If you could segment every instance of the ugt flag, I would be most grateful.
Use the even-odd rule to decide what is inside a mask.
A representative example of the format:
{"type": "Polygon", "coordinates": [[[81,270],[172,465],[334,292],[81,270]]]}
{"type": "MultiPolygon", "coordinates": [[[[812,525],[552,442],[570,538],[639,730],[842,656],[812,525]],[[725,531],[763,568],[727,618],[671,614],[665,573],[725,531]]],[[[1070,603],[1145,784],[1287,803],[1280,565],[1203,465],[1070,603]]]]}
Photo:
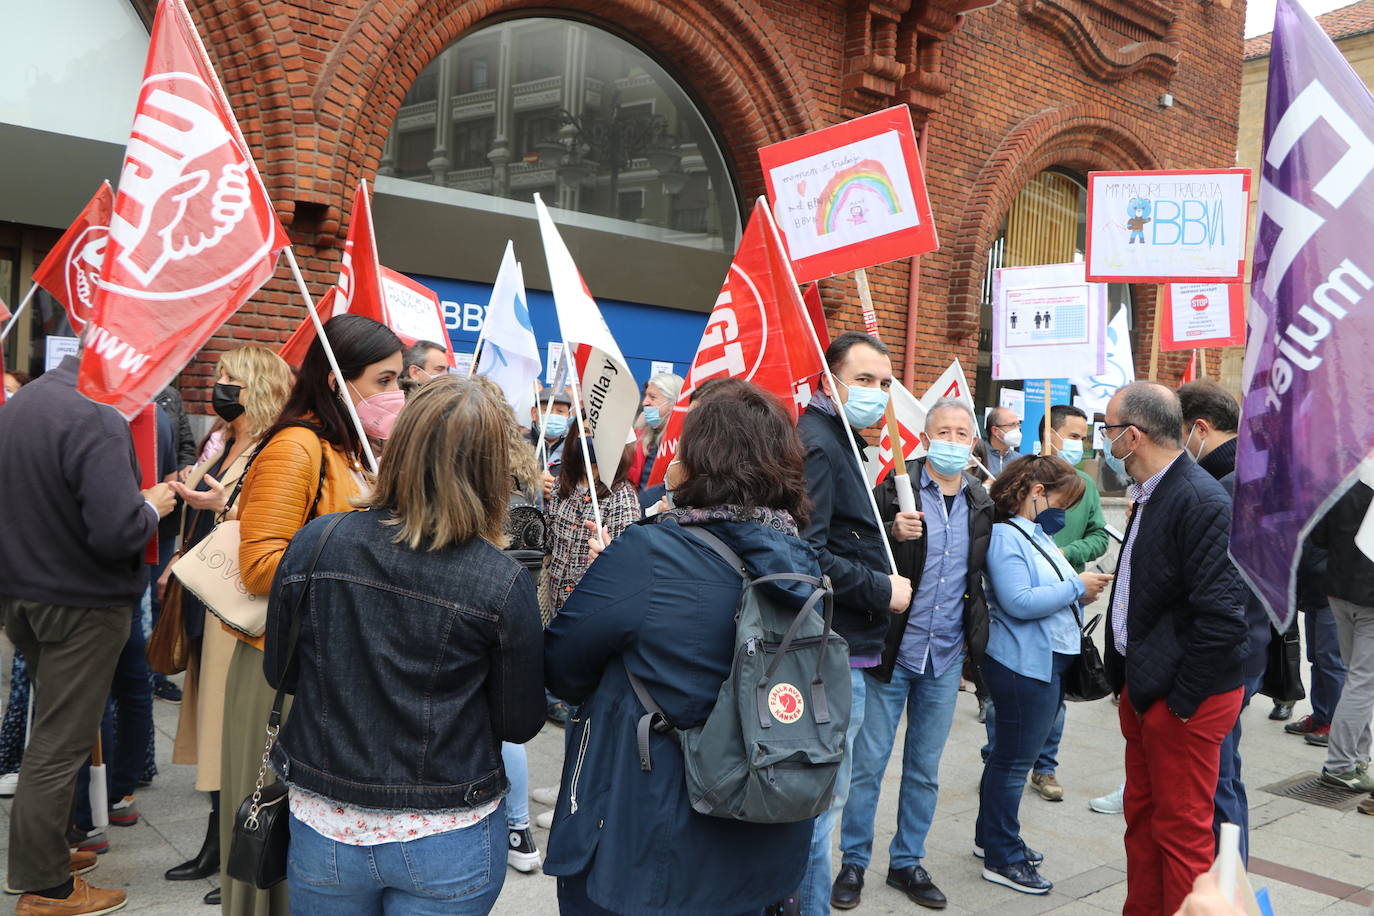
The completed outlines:
{"type": "Polygon", "coordinates": [[[598,475],[608,488],[612,485],[640,402],[639,389],[618,346],[602,316],[541,198],[534,195],[561,334],[566,348],[571,348],[573,368],[581,384],[578,389],[586,422],[585,431],[595,452],[598,463],[598,475]]]}
{"type": "Polygon", "coordinates": [[[957,357],[940,377],[930,387],[922,397],[920,402],[924,411],[928,412],[935,403],[944,398],[951,398],[961,400],[971,412],[975,411],[971,392],[964,372],[957,357]]]}
{"type": "MultiPolygon", "coordinates": [[[[918,436],[923,432],[928,407],[923,400],[919,401],[894,378],[890,391],[894,415],[899,428],[904,459],[911,462],[925,454],[925,449],[918,436]]],[[[878,447],[879,466],[874,485],[883,481],[893,469],[895,464],[893,447],[887,424],[883,424],[878,447]]]]}
{"type": "Polygon", "coordinates": [[[387,320],[382,274],[370,209],[370,199],[366,181],[361,181],[356,190],[337,286],[338,292],[334,308],[335,315],[348,313],[362,315],[386,324],[387,320]]]}
{"type": "Polygon", "coordinates": [[[524,419],[533,403],[541,362],[520,270],[514,255],[513,243],[508,241],[484,318],[481,348],[475,373],[488,377],[501,388],[517,417],[524,419]]]}
{"type": "Polygon", "coordinates": [[[183,1],[161,0],[154,22],[146,67],[109,226],[108,240],[86,333],[77,389],[92,400],[112,406],[129,419],[178,373],[222,323],[272,275],[278,253],[289,244],[183,1]]]}
{"type": "Polygon", "coordinates": [[[99,282],[109,235],[109,225],[114,204],[114,193],[106,180],[45,258],[33,275],[34,281],[62,304],[73,328],[78,334],[83,330],[91,314],[94,297],[99,282]]]}
{"type": "Polygon", "coordinates": [[[677,452],[682,426],[692,394],[706,380],[717,377],[741,377],[773,393],[795,418],[811,399],[811,382],[824,370],[823,362],[810,324],[811,318],[799,292],[788,258],[769,224],[773,218],[764,198],[758,200],[700,341],[696,355],[660,443],[650,484],[662,483],[668,465],[677,452]]]}
{"type": "Polygon", "coordinates": [[[1374,263],[1369,243],[1374,226],[1374,99],[1317,23],[1294,0],[1278,0],[1271,58],[1251,296],[1249,338],[1230,551],[1242,574],[1265,603],[1280,632],[1292,617],[1295,574],[1301,543],[1330,505],[1353,483],[1374,442],[1374,263]]]}

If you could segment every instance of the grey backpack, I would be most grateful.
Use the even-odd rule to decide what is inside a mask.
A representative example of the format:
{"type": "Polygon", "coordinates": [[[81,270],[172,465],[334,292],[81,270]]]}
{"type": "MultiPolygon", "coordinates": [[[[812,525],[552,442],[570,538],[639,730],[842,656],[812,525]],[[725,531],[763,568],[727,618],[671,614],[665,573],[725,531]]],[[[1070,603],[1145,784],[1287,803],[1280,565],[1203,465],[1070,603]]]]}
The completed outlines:
{"type": "Polygon", "coordinates": [[[627,670],[627,676],[646,713],[637,723],[641,770],[651,771],[650,731],[675,735],[683,753],[688,794],[694,810],[702,814],[756,823],[791,823],[815,817],[830,807],[843,754],[852,701],[847,643],[831,630],[833,593],[828,580],[797,573],[773,574],[751,579],[741,559],[715,535],[695,527],[682,529],[708,545],[743,576],[737,613],[734,664],[705,723],[690,729],[677,729],[650,696],[643,682],[627,670]],[[755,586],[784,580],[812,584],[814,591],[799,612],[782,606],[755,586]],[[824,618],[815,612],[823,604],[824,618]]]}

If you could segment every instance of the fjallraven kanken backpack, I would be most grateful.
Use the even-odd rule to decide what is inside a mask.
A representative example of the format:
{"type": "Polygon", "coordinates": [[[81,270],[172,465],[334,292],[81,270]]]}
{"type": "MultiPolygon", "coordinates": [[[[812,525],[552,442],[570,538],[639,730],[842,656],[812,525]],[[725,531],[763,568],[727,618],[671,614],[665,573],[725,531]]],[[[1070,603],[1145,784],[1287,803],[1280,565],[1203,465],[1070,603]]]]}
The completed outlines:
{"type": "Polygon", "coordinates": [[[721,686],[715,706],[702,726],[678,730],[653,700],[642,681],[627,671],[627,676],[646,713],[637,724],[641,769],[651,771],[649,731],[675,735],[683,752],[689,800],[698,813],[756,823],[789,823],[815,817],[830,807],[844,750],[852,700],[847,643],[831,630],[833,594],[828,580],[797,573],[773,574],[751,579],[741,559],[717,537],[702,529],[686,526],[682,529],[708,545],[742,575],[743,582],[736,617],[735,655],[731,673],[721,686]],[[783,606],[757,587],[765,582],[803,582],[815,589],[799,612],[783,606]]]}

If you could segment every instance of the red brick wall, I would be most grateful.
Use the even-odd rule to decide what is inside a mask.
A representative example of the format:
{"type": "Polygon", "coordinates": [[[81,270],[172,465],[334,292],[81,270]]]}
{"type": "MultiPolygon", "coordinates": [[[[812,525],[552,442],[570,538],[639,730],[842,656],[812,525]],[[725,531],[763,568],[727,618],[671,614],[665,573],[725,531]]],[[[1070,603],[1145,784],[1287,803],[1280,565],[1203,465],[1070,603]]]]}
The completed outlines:
{"type": "MultiPolygon", "coordinates": [[[[925,10],[921,0],[415,0],[189,0],[314,294],[322,293],[336,276],[348,203],[357,180],[374,177],[388,129],[410,83],[443,47],[492,16],[557,9],[615,28],[654,54],[690,88],[716,127],[747,201],[762,191],[756,147],[892,103],[879,97],[847,104],[840,87],[865,51],[887,59],[898,53],[891,29],[867,49],[863,26],[873,9],[924,22],[954,22],[946,12],[925,10]]],[[[1084,37],[1025,14],[1034,0],[1003,0],[999,6],[970,14],[940,47],[940,64],[924,85],[949,86],[929,120],[927,174],[942,248],[921,260],[914,386],[921,389],[958,355],[971,375],[976,358],[977,300],[986,248],[1023,181],[1042,168],[1222,167],[1234,162],[1244,4],[1182,3],[1167,38],[1179,61],[1171,81],[1144,69],[1107,82],[1090,72],[1070,46],[1084,37]],[[1167,89],[1179,102],[1160,112],[1155,99],[1167,89]]],[[[285,269],[214,337],[181,381],[193,409],[204,410],[214,354],[247,341],[282,341],[305,314],[285,269]]],[[[907,314],[909,262],[898,262],[869,271],[884,334],[901,366],[907,314]]],[[[833,331],[861,327],[851,278],[838,278],[823,286],[833,331]]],[[[1148,330],[1154,297],[1144,291],[1141,326],[1148,330]]],[[[1161,375],[1181,374],[1184,358],[1169,356],[1161,375]]],[[[917,39],[918,55],[935,47],[917,39]]],[[[1090,0],[1055,0],[1067,6],[1090,0]]]]}

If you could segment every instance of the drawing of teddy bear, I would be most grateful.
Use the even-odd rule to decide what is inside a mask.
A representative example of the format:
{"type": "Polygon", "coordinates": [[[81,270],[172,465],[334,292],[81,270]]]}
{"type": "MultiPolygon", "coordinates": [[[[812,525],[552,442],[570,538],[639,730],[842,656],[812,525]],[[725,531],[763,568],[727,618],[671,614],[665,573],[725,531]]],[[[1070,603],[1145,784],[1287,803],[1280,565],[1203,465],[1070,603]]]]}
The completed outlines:
{"type": "Polygon", "coordinates": [[[1150,222],[1151,205],[1149,200],[1145,198],[1134,198],[1128,204],[1128,214],[1127,227],[1130,233],[1127,244],[1145,243],[1143,232],[1146,223],[1150,222]]]}

